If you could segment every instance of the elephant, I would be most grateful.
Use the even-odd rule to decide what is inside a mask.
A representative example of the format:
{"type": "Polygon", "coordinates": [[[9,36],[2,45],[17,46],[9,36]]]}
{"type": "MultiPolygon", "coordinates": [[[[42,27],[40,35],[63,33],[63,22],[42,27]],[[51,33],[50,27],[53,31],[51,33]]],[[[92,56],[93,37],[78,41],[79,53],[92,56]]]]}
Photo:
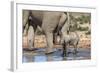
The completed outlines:
{"type": "Polygon", "coordinates": [[[77,32],[72,32],[68,31],[66,34],[65,36],[64,34],[62,41],[61,41],[63,48],[63,56],[66,57],[67,56],[66,52],[67,54],[67,50],[68,46],[72,45],[74,48],[73,54],[76,55],[77,53],[77,48],[79,41],[79,34],[78,36],[77,32]]]}
{"type": "Polygon", "coordinates": [[[27,38],[31,38],[31,39],[27,40],[30,42],[31,46],[30,48],[32,48],[32,41],[34,45],[34,43],[35,33],[38,26],[41,28],[45,35],[47,43],[47,48],[45,54],[49,54],[54,52],[53,49],[53,44],[56,39],[58,34],[59,34],[59,30],[61,30],[64,25],[68,26],[68,23],[65,21],[68,21],[68,13],[66,12],[50,11],[45,11],[31,10],[23,10],[23,31],[24,35],[27,34],[27,33],[30,28],[34,31],[30,32],[31,30],[29,32],[29,37],[27,38]],[[33,40],[31,40],[32,38],[32,36],[33,36],[33,40]]]}
{"type": "Polygon", "coordinates": [[[62,56],[65,57],[67,56],[67,49],[70,45],[74,47],[74,49],[73,53],[76,57],[76,55],[78,51],[77,52],[77,47],[79,43],[80,39],[79,35],[76,30],[78,29],[75,29],[76,22],[72,21],[75,19],[71,19],[69,16],[68,21],[64,22],[68,24],[66,25],[64,25],[61,30],[61,43],[63,48],[63,52],[62,56]]]}

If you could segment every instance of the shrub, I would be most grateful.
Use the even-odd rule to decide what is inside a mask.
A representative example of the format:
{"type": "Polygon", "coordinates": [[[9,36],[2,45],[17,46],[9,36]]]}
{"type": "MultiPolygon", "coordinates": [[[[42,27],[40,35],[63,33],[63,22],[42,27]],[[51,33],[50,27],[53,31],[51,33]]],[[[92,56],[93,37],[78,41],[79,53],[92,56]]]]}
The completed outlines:
{"type": "Polygon", "coordinates": [[[88,27],[80,27],[78,28],[77,29],[77,30],[82,31],[87,31],[88,29],[88,27]]]}
{"type": "Polygon", "coordinates": [[[89,35],[91,34],[91,31],[88,31],[84,34],[89,35]]]}

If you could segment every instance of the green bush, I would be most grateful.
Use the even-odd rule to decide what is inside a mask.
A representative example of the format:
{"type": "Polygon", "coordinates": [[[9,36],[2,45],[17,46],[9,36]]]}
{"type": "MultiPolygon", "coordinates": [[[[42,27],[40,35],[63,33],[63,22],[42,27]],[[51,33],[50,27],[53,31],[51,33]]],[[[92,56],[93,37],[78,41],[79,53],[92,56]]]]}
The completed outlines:
{"type": "Polygon", "coordinates": [[[80,22],[80,24],[88,23],[92,22],[89,20],[91,20],[91,16],[87,16],[83,15],[79,17],[76,19],[76,20],[80,22]]]}
{"type": "Polygon", "coordinates": [[[87,31],[88,29],[88,27],[80,27],[78,28],[77,29],[77,30],[82,31],[87,31]]]}
{"type": "Polygon", "coordinates": [[[89,35],[91,34],[91,31],[88,31],[84,34],[89,35]]]}

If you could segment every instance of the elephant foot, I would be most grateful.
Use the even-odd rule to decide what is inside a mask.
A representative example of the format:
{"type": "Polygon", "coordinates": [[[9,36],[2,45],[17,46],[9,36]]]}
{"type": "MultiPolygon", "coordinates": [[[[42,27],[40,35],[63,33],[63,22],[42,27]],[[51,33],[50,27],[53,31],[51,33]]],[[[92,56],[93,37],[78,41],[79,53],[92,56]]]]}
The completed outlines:
{"type": "Polygon", "coordinates": [[[75,48],[74,53],[78,53],[78,50],[76,49],[75,48]]]}
{"type": "Polygon", "coordinates": [[[29,48],[30,51],[33,51],[35,49],[33,48],[29,48]]]}
{"type": "Polygon", "coordinates": [[[25,48],[22,50],[27,51],[36,51],[38,49],[36,48],[31,48],[33,49],[25,48]]]}
{"type": "Polygon", "coordinates": [[[78,51],[75,49],[73,52],[74,56],[77,56],[78,51]]]}
{"type": "Polygon", "coordinates": [[[56,51],[50,50],[50,51],[46,50],[45,54],[48,55],[52,54],[56,51]]]}
{"type": "Polygon", "coordinates": [[[54,53],[55,52],[46,52],[45,55],[50,55],[54,53]]]}
{"type": "Polygon", "coordinates": [[[35,50],[33,48],[29,48],[30,51],[35,50]]]}

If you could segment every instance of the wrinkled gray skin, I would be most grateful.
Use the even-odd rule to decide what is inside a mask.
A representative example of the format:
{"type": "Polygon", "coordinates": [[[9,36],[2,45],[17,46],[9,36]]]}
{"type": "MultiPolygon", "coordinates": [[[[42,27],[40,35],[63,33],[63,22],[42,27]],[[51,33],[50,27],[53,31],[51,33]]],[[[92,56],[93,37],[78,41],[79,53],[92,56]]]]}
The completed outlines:
{"type": "MultiPolygon", "coordinates": [[[[54,52],[53,51],[53,37],[55,40],[55,37],[53,36],[57,35],[58,30],[62,28],[63,25],[66,25],[67,27],[67,21],[65,24],[66,18],[67,20],[67,15],[63,12],[51,12],[47,11],[41,12],[43,11],[32,11],[32,15],[39,21],[33,23],[33,25],[38,25],[38,26],[42,28],[43,32],[44,32],[46,37],[47,45],[46,53],[54,52]],[[59,28],[57,28],[58,25],[59,28]]],[[[25,26],[24,35],[27,33],[27,29],[29,29],[28,34],[28,41],[31,49],[33,46],[32,45],[34,42],[35,32],[37,28],[37,26],[34,28],[32,26],[28,27],[28,23],[27,22],[29,14],[29,10],[24,10],[23,13],[23,26],[25,26]]]]}

